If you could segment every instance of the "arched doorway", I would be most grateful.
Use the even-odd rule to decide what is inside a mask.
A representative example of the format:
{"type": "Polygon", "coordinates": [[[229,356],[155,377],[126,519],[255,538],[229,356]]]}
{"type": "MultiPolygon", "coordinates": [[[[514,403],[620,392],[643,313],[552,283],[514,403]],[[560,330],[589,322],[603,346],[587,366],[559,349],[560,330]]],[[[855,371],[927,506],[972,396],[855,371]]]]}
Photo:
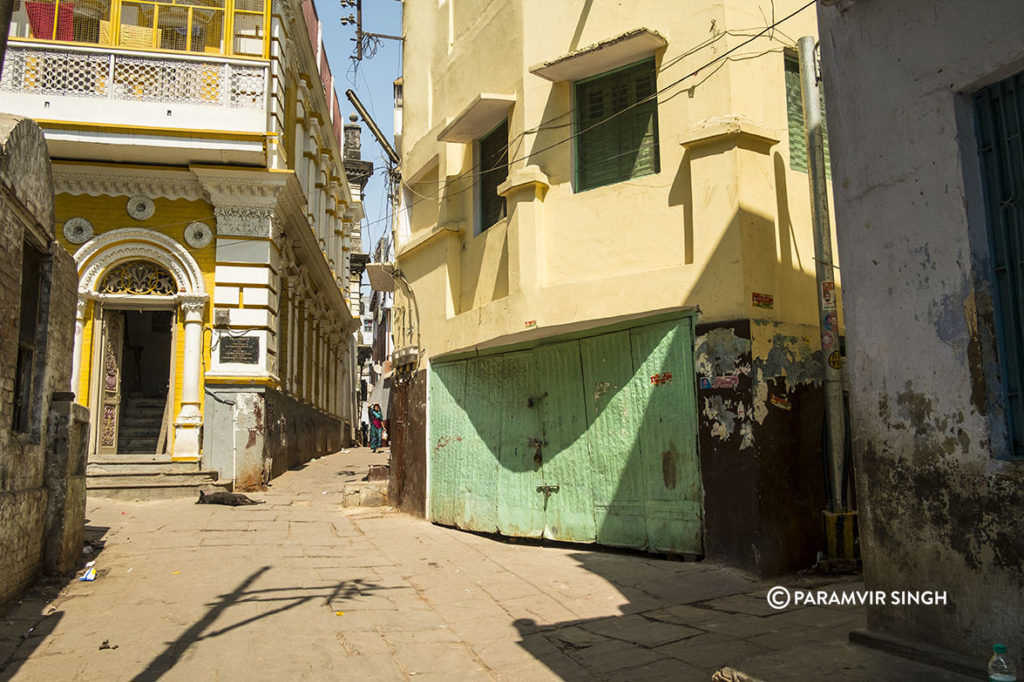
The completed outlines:
{"type": "Polygon", "coordinates": [[[75,255],[80,274],[78,323],[76,329],[72,390],[81,392],[83,362],[88,369],[88,402],[93,420],[89,456],[144,454],[185,460],[198,458],[202,418],[199,389],[202,356],[201,341],[203,316],[207,298],[199,266],[182,245],[159,233],[131,228],[108,232],[83,245],[75,255]],[[83,348],[86,320],[91,322],[89,348],[83,348]]]}

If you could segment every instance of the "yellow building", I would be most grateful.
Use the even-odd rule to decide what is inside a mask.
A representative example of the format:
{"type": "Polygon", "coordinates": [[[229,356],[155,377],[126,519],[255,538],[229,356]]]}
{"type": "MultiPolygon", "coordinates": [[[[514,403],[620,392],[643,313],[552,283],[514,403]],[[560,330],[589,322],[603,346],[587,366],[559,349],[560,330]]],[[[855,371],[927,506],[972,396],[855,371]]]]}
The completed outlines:
{"type": "Polygon", "coordinates": [[[295,0],[212,0],[203,4],[125,0],[30,0],[16,5],[0,85],[3,108],[35,118],[43,127],[54,166],[58,234],[78,264],[80,282],[71,389],[91,413],[90,489],[114,488],[112,473],[164,471],[171,485],[119,477],[154,494],[190,485],[200,470],[241,488],[257,485],[285,468],[348,443],[355,421],[355,331],[358,326],[358,275],[350,269],[350,254],[360,249],[361,184],[350,185],[342,157],[342,120],[313,5],[295,0]]]}
{"type": "Polygon", "coordinates": [[[438,522],[485,531],[611,544],[717,557],[766,573],[812,564],[819,545],[820,512],[824,505],[820,444],[822,422],[820,353],[814,255],[795,39],[817,33],[813,6],[795,1],[712,0],[681,5],[649,0],[614,3],[556,3],[536,1],[440,0],[405,4],[400,143],[404,189],[396,223],[395,365],[409,392],[424,391],[427,415],[403,420],[425,430],[411,436],[392,432],[396,442],[411,443],[393,465],[404,471],[425,467],[425,490],[397,488],[394,494],[438,522]]]}

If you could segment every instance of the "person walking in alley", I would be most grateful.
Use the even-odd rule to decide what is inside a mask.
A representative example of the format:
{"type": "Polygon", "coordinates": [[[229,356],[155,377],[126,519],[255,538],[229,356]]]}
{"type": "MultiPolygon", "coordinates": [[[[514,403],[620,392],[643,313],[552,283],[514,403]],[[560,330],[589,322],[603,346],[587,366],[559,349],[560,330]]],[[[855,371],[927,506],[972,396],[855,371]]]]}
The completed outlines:
{"type": "Polygon", "coordinates": [[[381,440],[384,423],[383,421],[384,417],[379,404],[375,403],[371,407],[369,411],[370,424],[369,428],[370,436],[370,443],[371,451],[375,453],[381,448],[381,440]]]}

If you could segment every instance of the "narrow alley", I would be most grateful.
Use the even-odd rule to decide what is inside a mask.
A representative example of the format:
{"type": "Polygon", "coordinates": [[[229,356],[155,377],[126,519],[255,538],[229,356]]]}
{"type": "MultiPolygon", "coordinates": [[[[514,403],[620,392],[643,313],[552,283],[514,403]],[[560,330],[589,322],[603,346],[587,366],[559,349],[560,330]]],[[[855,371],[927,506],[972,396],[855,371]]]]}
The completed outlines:
{"type": "MultiPolygon", "coordinates": [[[[193,499],[139,502],[89,498],[86,536],[98,549],[82,556],[80,577],[87,561],[95,560],[95,582],[70,581],[57,595],[37,589],[16,603],[0,625],[0,677],[23,680],[387,680],[430,679],[707,680],[725,665],[739,672],[735,680],[963,680],[967,678],[848,643],[848,632],[865,626],[863,607],[810,607],[773,610],[764,597],[772,584],[710,562],[673,561],[642,554],[590,550],[580,546],[518,544],[448,529],[384,508],[343,507],[344,484],[361,479],[369,464],[384,459],[363,448],[322,457],[276,479],[268,491],[251,495],[266,504],[234,507],[195,504],[193,499]]],[[[853,578],[790,577],[779,582],[791,587],[854,590],[864,586],[853,578]]]]}

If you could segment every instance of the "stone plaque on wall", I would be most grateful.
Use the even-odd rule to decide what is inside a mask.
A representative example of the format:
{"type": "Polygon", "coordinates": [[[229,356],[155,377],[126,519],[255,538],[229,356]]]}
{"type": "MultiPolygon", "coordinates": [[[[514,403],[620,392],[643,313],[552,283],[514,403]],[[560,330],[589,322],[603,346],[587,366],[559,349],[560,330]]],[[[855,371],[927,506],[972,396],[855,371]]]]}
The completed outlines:
{"type": "Polygon", "coordinates": [[[257,364],[259,360],[259,338],[247,336],[238,337],[222,336],[219,342],[219,363],[257,364]]]}

